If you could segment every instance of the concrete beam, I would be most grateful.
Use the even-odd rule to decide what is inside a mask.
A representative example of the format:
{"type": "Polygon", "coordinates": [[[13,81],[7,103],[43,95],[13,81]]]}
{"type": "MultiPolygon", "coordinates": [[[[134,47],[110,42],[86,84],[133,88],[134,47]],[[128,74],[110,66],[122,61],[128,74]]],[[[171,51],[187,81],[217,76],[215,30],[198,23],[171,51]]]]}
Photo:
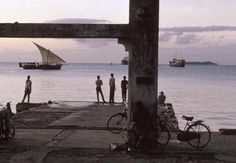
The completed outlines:
{"type": "Polygon", "coordinates": [[[123,38],[127,37],[129,33],[128,30],[128,25],[124,24],[125,25],[117,24],[48,24],[26,23],[0,23],[0,37],[5,37],[34,38],[123,38]]]}

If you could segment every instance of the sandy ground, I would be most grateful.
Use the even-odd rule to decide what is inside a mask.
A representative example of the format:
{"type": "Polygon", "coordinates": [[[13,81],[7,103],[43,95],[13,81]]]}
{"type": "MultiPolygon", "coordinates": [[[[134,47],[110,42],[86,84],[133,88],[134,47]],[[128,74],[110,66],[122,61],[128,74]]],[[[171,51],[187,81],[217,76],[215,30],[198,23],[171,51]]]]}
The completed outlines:
{"type": "Polygon", "coordinates": [[[129,153],[128,152],[110,151],[110,143],[124,143],[122,136],[126,138],[127,133],[113,134],[106,130],[106,123],[109,117],[117,112],[122,111],[124,106],[120,104],[115,105],[103,104],[98,104],[94,102],[58,102],[48,106],[46,105],[40,107],[32,108],[14,116],[14,121],[16,125],[16,137],[8,142],[0,140],[0,163],[10,162],[13,163],[32,163],[36,162],[41,163],[53,163],[96,162],[138,162],[162,162],[166,163],[181,162],[236,162],[236,136],[232,135],[222,135],[218,132],[212,133],[212,138],[210,144],[205,148],[201,150],[195,150],[186,143],[180,143],[175,140],[173,136],[171,141],[166,148],[164,153],[159,155],[147,155],[133,152],[129,153]]]}

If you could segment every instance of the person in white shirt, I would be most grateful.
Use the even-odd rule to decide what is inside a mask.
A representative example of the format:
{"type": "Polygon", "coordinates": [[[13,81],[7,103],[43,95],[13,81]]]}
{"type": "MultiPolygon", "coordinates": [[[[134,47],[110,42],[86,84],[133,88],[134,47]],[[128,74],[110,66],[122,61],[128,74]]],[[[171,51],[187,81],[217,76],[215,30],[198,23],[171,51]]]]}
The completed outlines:
{"type": "Polygon", "coordinates": [[[115,74],[111,73],[111,78],[109,80],[110,92],[109,103],[114,103],[114,97],[116,88],[115,84],[115,80],[114,75],[115,74]]]}
{"type": "Polygon", "coordinates": [[[27,95],[28,99],[28,104],[30,101],[30,96],[32,89],[32,80],[31,82],[30,77],[28,74],[25,86],[25,91],[24,96],[22,102],[23,104],[26,97],[27,95]]]}
{"type": "Polygon", "coordinates": [[[105,101],[101,87],[103,84],[102,80],[100,80],[100,76],[97,76],[97,79],[95,83],[96,84],[96,88],[97,98],[97,102],[99,102],[99,94],[100,92],[103,101],[105,104],[105,101]]]}

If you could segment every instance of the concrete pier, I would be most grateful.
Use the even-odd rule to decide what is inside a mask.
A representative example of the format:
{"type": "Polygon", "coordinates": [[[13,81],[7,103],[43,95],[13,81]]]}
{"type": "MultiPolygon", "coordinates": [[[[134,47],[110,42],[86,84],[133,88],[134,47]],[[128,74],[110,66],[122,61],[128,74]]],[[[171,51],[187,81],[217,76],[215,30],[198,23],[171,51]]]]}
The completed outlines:
{"type": "Polygon", "coordinates": [[[217,132],[214,132],[210,143],[207,147],[201,150],[195,150],[186,143],[178,143],[173,136],[171,141],[166,148],[165,152],[160,155],[147,155],[140,153],[126,153],[110,150],[110,143],[123,143],[124,141],[122,137],[126,135],[126,131],[120,134],[113,134],[106,130],[106,123],[109,117],[113,114],[123,110],[124,105],[118,104],[114,105],[104,104],[98,104],[94,102],[61,102],[57,104],[47,105],[31,108],[28,110],[15,115],[13,119],[16,125],[16,133],[15,138],[8,143],[2,140],[0,142],[0,163],[10,163],[32,163],[37,162],[42,163],[87,162],[161,162],[167,162],[165,163],[180,162],[236,162],[236,150],[235,146],[236,142],[236,137],[232,135],[221,135],[217,132]]]}

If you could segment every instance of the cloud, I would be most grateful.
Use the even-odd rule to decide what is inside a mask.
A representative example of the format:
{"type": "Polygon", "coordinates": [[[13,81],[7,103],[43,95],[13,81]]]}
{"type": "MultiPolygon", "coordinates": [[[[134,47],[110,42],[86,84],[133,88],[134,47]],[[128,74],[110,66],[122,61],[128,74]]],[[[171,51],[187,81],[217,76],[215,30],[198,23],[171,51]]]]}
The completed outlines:
{"type": "MultiPolygon", "coordinates": [[[[97,19],[79,18],[62,18],[64,19],[59,19],[46,22],[47,23],[54,23],[71,24],[111,24],[112,22],[108,20],[104,19],[97,19]]],[[[82,39],[74,39],[74,41],[78,43],[80,45],[90,48],[99,48],[104,47],[109,45],[109,43],[113,42],[115,39],[82,39]]]]}
{"type": "Polygon", "coordinates": [[[186,44],[192,45],[198,43],[203,45],[218,44],[227,44],[231,42],[235,42],[235,39],[236,27],[232,26],[215,26],[199,27],[195,26],[197,27],[180,27],[164,28],[160,28],[159,37],[159,41],[163,43],[170,43],[177,46],[180,45],[188,45],[186,44]]]}
{"type": "Polygon", "coordinates": [[[183,35],[181,37],[181,35],[176,37],[175,43],[178,44],[186,44],[199,42],[201,39],[202,38],[200,38],[194,34],[187,34],[183,35]]]}
{"type": "Polygon", "coordinates": [[[45,23],[56,23],[71,24],[111,24],[112,22],[108,20],[104,19],[95,19],[79,18],[62,18],[64,19],[60,19],[48,21],[45,23]]]}
{"type": "Polygon", "coordinates": [[[198,26],[194,27],[170,27],[170,28],[168,27],[160,28],[160,31],[171,32],[169,31],[174,32],[211,32],[216,31],[214,32],[219,31],[236,31],[236,27],[234,26],[211,26],[203,27],[198,26]]]}
{"type": "Polygon", "coordinates": [[[171,32],[163,32],[165,33],[161,33],[159,37],[159,41],[162,42],[167,42],[171,40],[174,34],[175,36],[175,33],[171,32]]]}
{"type": "Polygon", "coordinates": [[[115,39],[74,39],[74,42],[75,40],[78,44],[83,45],[89,48],[99,48],[107,46],[112,43],[115,42],[117,43],[117,40],[115,39]]]}

